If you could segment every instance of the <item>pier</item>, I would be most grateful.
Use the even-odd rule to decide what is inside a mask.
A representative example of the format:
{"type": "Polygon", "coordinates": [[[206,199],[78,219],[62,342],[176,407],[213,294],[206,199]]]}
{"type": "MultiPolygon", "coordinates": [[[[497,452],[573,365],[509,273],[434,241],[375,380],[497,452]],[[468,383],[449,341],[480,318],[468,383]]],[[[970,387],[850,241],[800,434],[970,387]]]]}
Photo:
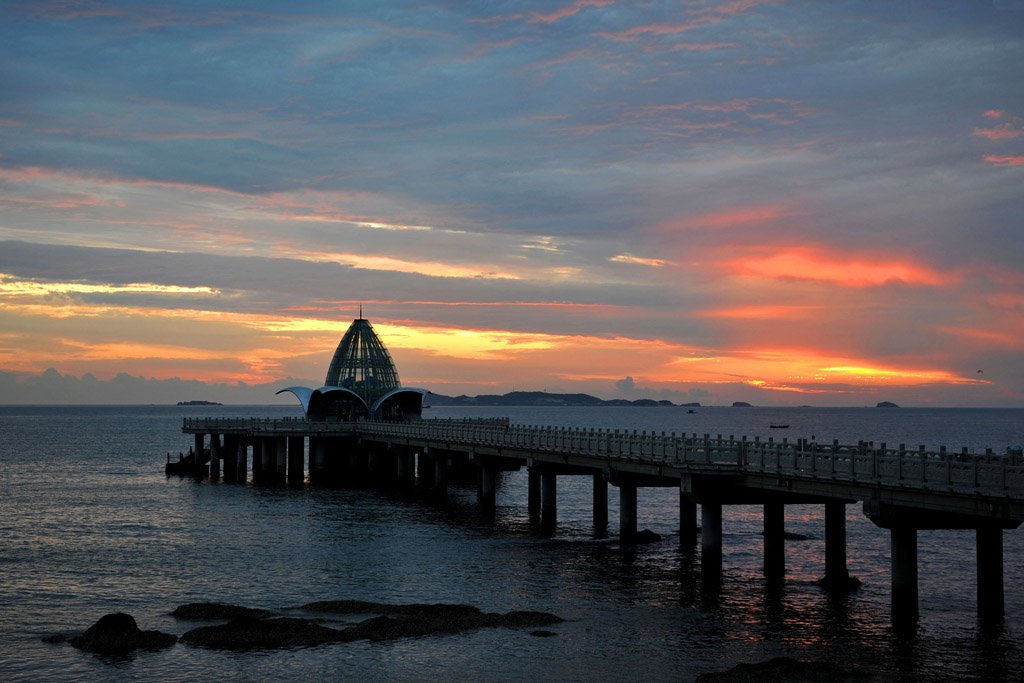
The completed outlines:
{"type": "Polygon", "coordinates": [[[771,579],[785,575],[784,529],[786,504],[822,504],[825,512],[825,588],[842,590],[852,585],[846,562],[846,505],[860,502],[871,521],[891,534],[892,612],[895,624],[915,623],[918,616],[917,531],[928,529],[976,529],[977,538],[977,604],[980,618],[996,621],[1004,615],[1002,530],[1017,528],[1024,519],[1024,462],[1019,451],[1002,454],[939,450],[863,442],[853,445],[796,440],[578,429],[513,425],[505,420],[383,422],[198,418],[184,420],[183,432],[193,435],[196,454],[211,453],[202,475],[232,481],[282,481],[301,486],[305,479],[331,481],[359,480],[429,488],[436,496],[445,497],[451,473],[473,471],[481,506],[494,509],[497,473],[528,468],[528,510],[547,531],[556,528],[558,476],[585,475],[593,478],[593,523],[598,532],[608,526],[608,484],[619,489],[619,533],[622,544],[635,543],[642,488],[671,487],[679,490],[680,543],[695,546],[699,536],[702,577],[712,584],[722,578],[722,508],[727,505],[762,505],[764,513],[764,572],[771,579]]]}

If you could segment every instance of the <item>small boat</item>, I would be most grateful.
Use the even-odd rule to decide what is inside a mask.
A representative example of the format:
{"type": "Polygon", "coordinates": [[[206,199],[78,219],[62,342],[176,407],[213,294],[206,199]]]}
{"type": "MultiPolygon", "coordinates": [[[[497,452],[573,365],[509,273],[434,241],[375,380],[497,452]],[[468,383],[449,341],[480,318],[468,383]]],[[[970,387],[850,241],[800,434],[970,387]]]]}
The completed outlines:
{"type": "Polygon", "coordinates": [[[695,412],[696,411],[692,409],[688,409],[687,413],[690,414],[694,414],[695,412]]]}
{"type": "Polygon", "coordinates": [[[770,424],[769,427],[773,429],[787,429],[791,426],[788,424],[770,424]]]}

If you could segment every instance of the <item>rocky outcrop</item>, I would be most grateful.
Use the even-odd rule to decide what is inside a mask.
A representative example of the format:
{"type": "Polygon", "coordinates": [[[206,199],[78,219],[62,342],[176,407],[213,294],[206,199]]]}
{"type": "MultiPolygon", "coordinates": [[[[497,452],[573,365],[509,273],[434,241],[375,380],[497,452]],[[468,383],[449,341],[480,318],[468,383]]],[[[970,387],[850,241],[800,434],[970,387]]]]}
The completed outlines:
{"type": "MultiPolygon", "coordinates": [[[[483,612],[474,606],[446,604],[418,604],[396,605],[350,600],[312,602],[295,609],[323,614],[374,614],[379,615],[342,629],[327,627],[316,618],[294,618],[288,617],[268,618],[245,616],[234,618],[226,624],[198,628],[187,632],[181,637],[181,641],[195,646],[232,650],[270,649],[300,646],[313,646],[331,642],[349,642],[357,640],[377,641],[446,633],[453,633],[482,628],[526,628],[552,625],[561,622],[561,618],[549,613],[526,611],[513,611],[503,615],[483,612]]],[[[186,614],[194,613],[185,609],[186,614]]]]}
{"type": "Polygon", "coordinates": [[[727,671],[702,674],[696,679],[698,683],[744,683],[787,682],[834,682],[869,681],[878,680],[873,674],[859,669],[847,668],[825,662],[803,661],[787,657],[778,657],[765,662],[750,664],[740,664],[727,671]]]}
{"type": "Polygon", "coordinates": [[[181,636],[181,641],[191,645],[215,649],[238,650],[274,649],[292,647],[321,645],[325,643],[346,641],[343,631],[325,627],[309,619],[279,618],[268,619],[245,617],[233,619],[226,624],[197,628],[189,631],[181,636]]]}
{"type": "Polygon", "coordinates": [[[124,613],[115,613],[103,616],[91,627],[80,636],[69,638],[68,642],[77,648],[91,652],[106,654],[123,654],[139,649],[158,649],[168,647],[178,641],[176,636],[153,630],[145,631],[140,630],[132,616],[124,613]]]}

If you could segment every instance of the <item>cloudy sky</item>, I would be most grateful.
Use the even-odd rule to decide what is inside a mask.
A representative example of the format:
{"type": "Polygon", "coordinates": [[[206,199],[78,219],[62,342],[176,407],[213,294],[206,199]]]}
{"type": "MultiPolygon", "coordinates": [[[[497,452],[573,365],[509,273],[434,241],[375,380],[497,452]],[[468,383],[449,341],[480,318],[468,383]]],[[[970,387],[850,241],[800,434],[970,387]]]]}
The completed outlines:
{"type": "Polygon", "coordinates": [[[773,405],[1024,405],[1024,2],[824,2],[789,0],[595,0],[347,2],[0,1],[0,403],[39,398],[29,388],[137,387],[131,401],[160,396],[160,386],[202,393],[204,386],[268,385],[321,382],[334,348],[360,304],[395,358],[403,384],[454,395],[528,390],[583,391],[601,396],[773,405]]]}

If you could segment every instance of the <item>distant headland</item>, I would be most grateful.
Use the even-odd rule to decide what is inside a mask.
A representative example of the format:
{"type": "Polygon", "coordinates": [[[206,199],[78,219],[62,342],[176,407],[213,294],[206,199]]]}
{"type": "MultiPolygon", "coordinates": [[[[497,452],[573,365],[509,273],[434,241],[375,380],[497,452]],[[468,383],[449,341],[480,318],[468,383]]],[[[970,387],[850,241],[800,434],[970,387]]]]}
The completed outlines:
{"type": "Polygon", "coordinates": [[[514,391],[501,395],[486,395],[470,396],[462,395],[454,397],[431,393],[427,400],[432,407],[445,406],[542,406],[546,407],[569,406],[626,406],[649,407],[701,407],[699,402],[679,404],[666,400],[640,399],[636,400],[616,399],[606,400],[582,393],[563,394],[543,392],[514,391]]]}
{"type": "Polygon", "coordinates": [[[176,404],[179,406],[216,406],[223,405],[222,403],[210,401],[200,400],[191,400],[189,401],[180,401],[176,404]]]}

